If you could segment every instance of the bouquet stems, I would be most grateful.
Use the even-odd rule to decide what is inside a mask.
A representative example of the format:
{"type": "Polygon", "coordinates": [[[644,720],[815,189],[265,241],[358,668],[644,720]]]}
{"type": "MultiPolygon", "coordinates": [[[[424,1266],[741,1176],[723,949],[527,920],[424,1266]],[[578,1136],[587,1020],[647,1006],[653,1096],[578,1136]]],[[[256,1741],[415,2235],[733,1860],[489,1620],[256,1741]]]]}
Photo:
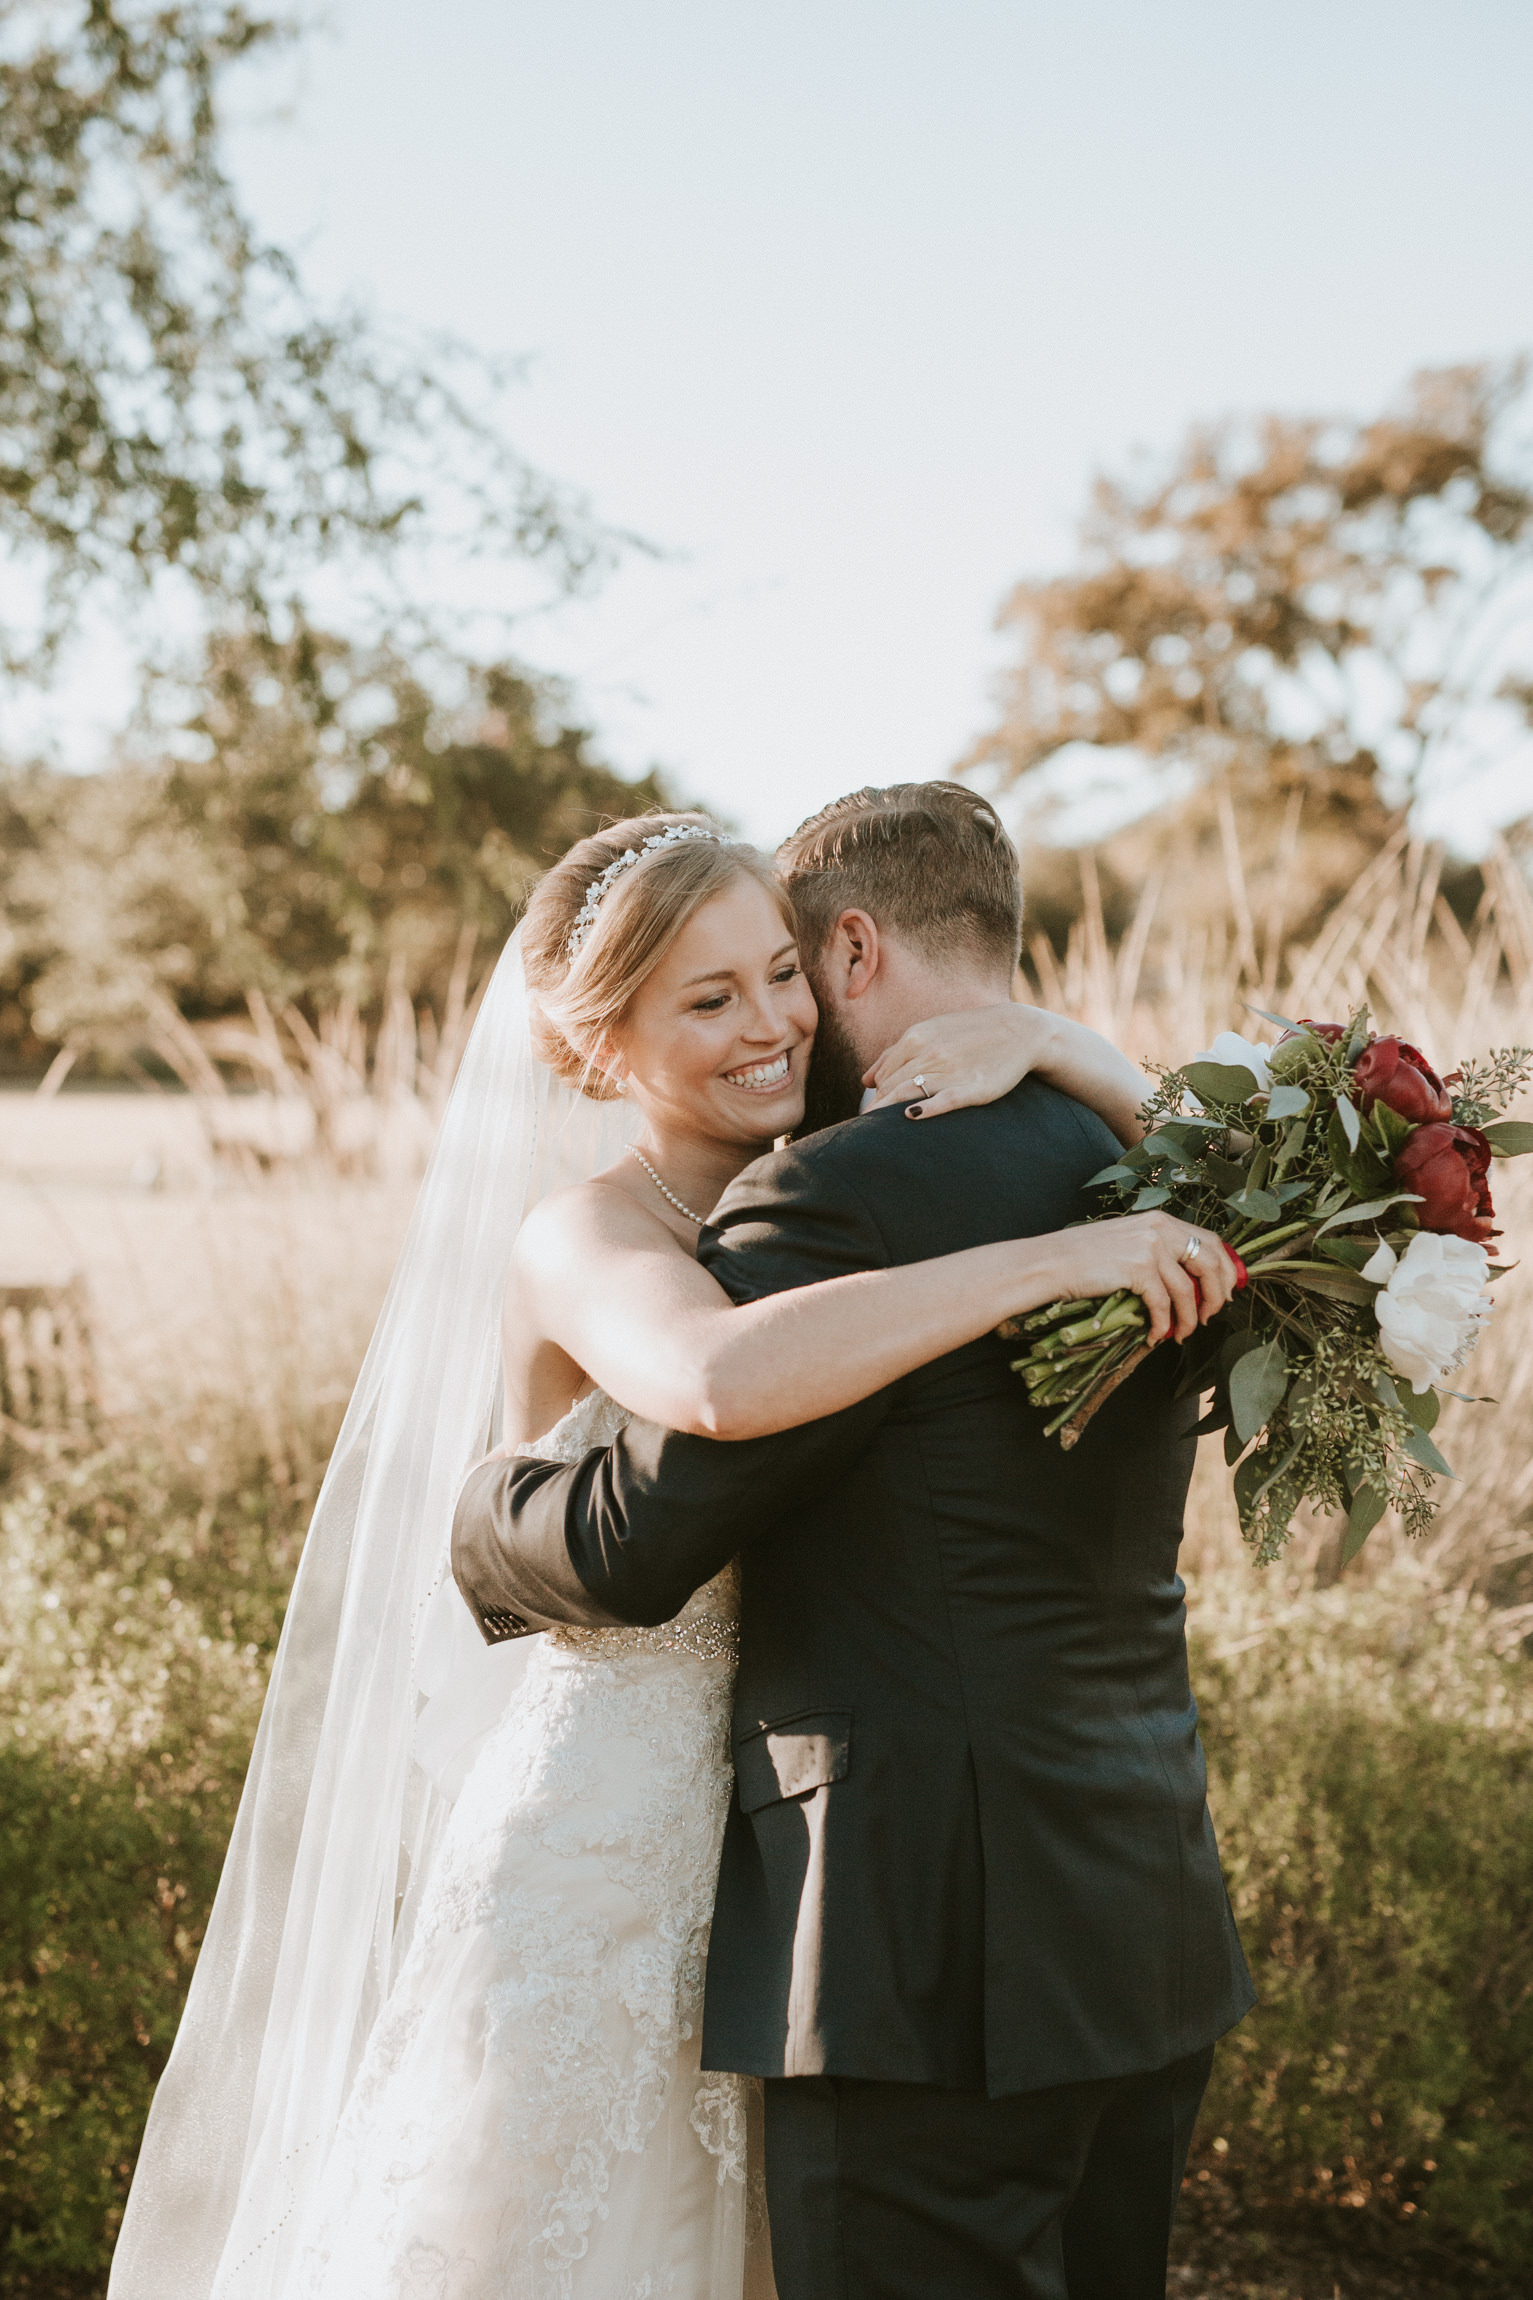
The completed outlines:
{"type": "MultiPolygon", "coordinates": [[[[1003,1338],[1031,1337],[1026,1354],[1012,1361],[1012,1369],[1023,1377],[1031,1402],[1045,1411],[1053,1409],[1045,1434],[1061,1433],[1062,1446],[1072,1448],[1096,1412],[1149,1354],[1148,1317],[1139,1296],[1121,1289],[1106,1297],[1050,1303],[1019,1318],[1008,1319],[998,1330],[1003,1338]]],[[[1313,1229],[1313,1216],[1305,1216],[1263,1231],[1241,1244],[1240,1251],[1252,1279],[1282,1265],[1287,1256],[1263,1259],[1313,1229]]]]}

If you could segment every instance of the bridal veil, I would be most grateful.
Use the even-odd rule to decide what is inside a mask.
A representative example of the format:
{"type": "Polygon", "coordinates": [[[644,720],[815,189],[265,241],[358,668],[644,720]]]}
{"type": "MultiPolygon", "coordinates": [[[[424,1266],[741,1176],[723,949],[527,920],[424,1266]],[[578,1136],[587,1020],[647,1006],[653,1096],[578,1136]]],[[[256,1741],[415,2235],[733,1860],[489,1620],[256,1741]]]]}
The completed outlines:
{"type": "Polygon", "coordinates": [[[504,1707],[524,1663],[520,1644],[485,1649],[452,1587],[447,1560],[453,1504],[466,1469],[495,1442],[500,1382],[499,1312],[514,1237],[527,1209],[548,1190],[597,1171],[620,1153],[631,1111],[573,1095],[533,1055],[519,937],[513,937],[495,970],[465,1052],[412,1220],[317,1503],[288,1610],[226,1864],[175,2046],[156,2095],[109,2283],[110,2300],[280,2300],[286,2269],[372,2024],[402,1960],[431,1854],[478,1742],[504,1707]]]}

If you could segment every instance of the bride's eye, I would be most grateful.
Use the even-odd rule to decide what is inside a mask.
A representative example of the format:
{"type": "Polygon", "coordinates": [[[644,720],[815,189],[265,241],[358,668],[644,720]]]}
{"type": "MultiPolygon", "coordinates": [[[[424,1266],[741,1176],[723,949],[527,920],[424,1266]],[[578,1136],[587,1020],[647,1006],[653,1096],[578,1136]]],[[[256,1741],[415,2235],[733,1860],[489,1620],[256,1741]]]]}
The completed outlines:
{"type": "Polygon", "coordinates": [[[701,1014],[719,1012],[727,1002],[727,994],[720,993],[708,998],[694,1002],[691,1011],[701,1014]]]}
{"type": "Polygon", "coordinates": [[[802,972],[801,968],[797,962],[789,962],[770,978],[775,982],[780,983],[793,980],[802,972]]]}

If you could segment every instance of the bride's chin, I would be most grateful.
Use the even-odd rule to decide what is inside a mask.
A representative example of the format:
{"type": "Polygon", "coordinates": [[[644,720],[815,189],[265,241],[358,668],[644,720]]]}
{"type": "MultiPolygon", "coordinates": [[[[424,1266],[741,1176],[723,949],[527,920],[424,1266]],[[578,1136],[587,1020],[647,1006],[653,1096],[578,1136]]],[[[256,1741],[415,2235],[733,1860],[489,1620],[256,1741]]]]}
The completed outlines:
{"type": "Polygon", "coordinates": [[[795,1132],[802,1122],[804,1113],[804,1098],[800,1095],[787,1100],[776,1100],[755,1119],[753,1115],[747,1116],[737,1138],[742,1145],[757,1150],[770,1149],[776,1141],[795,1132]]]}

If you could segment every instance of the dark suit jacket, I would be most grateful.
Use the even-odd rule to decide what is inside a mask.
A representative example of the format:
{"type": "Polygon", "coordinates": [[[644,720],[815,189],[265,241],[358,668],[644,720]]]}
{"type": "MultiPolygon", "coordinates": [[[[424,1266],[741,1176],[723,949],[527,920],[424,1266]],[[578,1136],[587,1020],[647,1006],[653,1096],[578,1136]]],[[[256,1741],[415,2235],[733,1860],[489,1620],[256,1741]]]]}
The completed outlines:
{"type": "MultiPolygon", "coordinates": [[[[473,1474],[458,1508],[453,1570],[487,1637],[563,1622],[661,1623],[737,1552],[743,1552],[742,1638],[734,1717],[736,1792],[727,1825],[707,1975],[703,2065],[769,2075],[822,2073],[1008,2092],[1159,2067],[1214,2040],[1254,2001],[1218,1864],[1187,1670],[1178,1552],[1196,1406],[1172,1399],[1176,1351],[1168,1346],[1113,1397],[1069,1455],[1047,1437],[999,1343],[987,1336],[825,1421],[731,1445],[632,1423],[619,1443],[572,1466],[503,1459],[473,1474]]],[[[1081,1184],[1117,1151],[1104,1126],[1067,1096],[1029,1080],[1002,1101],[915,1126],[895,1109],[849,1121],[755,1164],[727,1192],[701,1242],[701,1256],[734,1300],[1066,1225],[1082,1213],[1081,1184]]]]}

